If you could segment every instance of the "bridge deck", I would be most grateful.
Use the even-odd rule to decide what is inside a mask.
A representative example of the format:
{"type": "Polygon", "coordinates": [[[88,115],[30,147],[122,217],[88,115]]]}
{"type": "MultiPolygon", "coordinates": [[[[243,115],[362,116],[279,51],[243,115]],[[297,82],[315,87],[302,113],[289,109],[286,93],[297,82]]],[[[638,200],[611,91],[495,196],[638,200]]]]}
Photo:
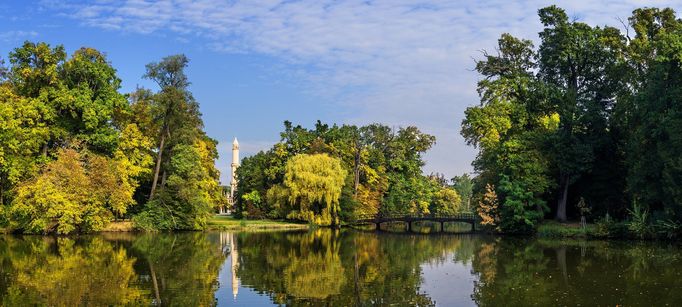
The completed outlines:
{"type": "Polygon", "coordinates": [[[350,221],[351,224],[360,224],[373,223],[375,224],[389,222],[398,222],[396,221],[405,222],[427,221],[440,222],[457,222],[476,223],[479,219],[477,215],[473,213],[460,213],[462,214],[446,215],[402,215],[398,214],[386,215],[372,215],[358,216],[356,220],[350,221]]]}

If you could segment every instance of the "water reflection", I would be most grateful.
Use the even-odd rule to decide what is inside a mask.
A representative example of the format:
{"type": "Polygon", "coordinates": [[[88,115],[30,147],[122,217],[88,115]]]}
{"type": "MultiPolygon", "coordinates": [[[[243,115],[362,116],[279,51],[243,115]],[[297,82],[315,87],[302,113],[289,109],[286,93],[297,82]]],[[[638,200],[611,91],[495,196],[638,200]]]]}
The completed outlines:
{"type": "Polygon", "coordinates": [[[0,240],[0,298],[3,306],[43,305],[66,306],[89,305],[203,306],[266,305],[314,306],[401,305],[426,306],[437,305],[523,306],[534,305],[676,305],[682,298],[682,287],[679,283],[682,265],[682,255],[677,245],[624,242],[538,240],[534,239],[447,235],[412,235],[320,229],[307,232],[241,233],[112,234],[78,237],[3,236],[0,240]]]}

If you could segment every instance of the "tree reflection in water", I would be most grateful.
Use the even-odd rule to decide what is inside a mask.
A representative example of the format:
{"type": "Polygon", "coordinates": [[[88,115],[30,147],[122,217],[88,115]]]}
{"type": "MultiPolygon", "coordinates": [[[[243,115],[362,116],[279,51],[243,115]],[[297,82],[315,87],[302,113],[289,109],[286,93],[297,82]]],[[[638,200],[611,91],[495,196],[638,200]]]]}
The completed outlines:
{"type": "MultiPolygon", "coordinates": [[[[269,299],[271,304],[298,306],[311,305],[351,306],[364,305],[449,305],[468,301],[481,306],[576,305],[673,305],[682,300],[682,255],[678,246],[656,243],[539,240],[530,238],[442,235],[415,235],[319,229],[301,232],[249,233],[205,233],[109,234],[76,237],[0,236],[0,300],[4,306],[47,305],[62,306],[107,305],[211,306],[223,301],[221,296],[231,292],[235,295],[259,295],[269,299]],[[435,277],[428,272],[448,270],[453,262],[466,270],[435,277]],[[219,272],[232,275],[232,283],[219,284],[219,272]],[[455,288],[463,280],[472,280],[474,288],[455,288]],[[433,291],[435,282],[446,292],[433,291]]],[[[235,303],[230,295],[224,302],[235,303]]],[[[247,302],[237,296],[236,303],[247,302]]]]}
{"type": "Polygon", "coordinates": [[[421,265],[428,261],[444,261],[448,251],[452,251],[461,244],[457,236],[434,236],[367,233],[319,229],[311,232],[283,233],[256,233],[239,235],[240,262],[249,263],[239,267],[238,275],[243,284],[271,297],[275,303],[290,305],[323,305],[344,306],[370,304],[390,305],[397,304],[424,306],[434,305],[434,301],[420,289],[421,281],[421,265]]]}
{"type": "Polygon", "coordinates": [[[3,236],[0,242],[1,279],[0,290],[3,306],[45,305],[62,306],[95,305],[137,305],[210,306],[215,304],[214,293],[218,286],[217,280],[218,272],[225,258],[216,244],[204,233],[181,233],[177,234],[156,234],[138,235],[126,234],[77,237],[3,236]]]}

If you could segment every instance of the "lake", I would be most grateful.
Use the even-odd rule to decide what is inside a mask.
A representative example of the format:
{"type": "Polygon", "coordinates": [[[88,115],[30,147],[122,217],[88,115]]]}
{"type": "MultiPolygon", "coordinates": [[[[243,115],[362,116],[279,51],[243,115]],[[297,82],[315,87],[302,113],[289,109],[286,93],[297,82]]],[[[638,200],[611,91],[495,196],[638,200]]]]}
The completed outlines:
{"type": "Polygon", "coordinates": [[[552,240],[529,238],[447,234],[418,235],[342,230],[318,229],[309,231],[248,233],[200,232],[150,234],[110,233],[79,237],[3,236],[0,242],[0,297],[4,306],[44,305],[63,306],[93,305],[234,306],[262,306],[281,305],[304,306],[353,306],[376,305],[413,306],[666,306],[679,306],[682,301],[682,253],[678,245],[636,242],[552,240]]]}

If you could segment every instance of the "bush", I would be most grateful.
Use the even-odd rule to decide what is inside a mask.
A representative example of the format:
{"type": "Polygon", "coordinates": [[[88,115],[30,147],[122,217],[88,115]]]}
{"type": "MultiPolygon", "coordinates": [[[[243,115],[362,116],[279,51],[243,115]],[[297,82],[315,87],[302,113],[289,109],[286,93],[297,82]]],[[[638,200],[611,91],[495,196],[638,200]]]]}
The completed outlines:
{"type": "Polygon", "coordinates": [[[574,225],[561,224],[553,221],[551,222],[546,222],[540,225],[537,230],[537,235],[541,237],[559,238],[572,237],[576,238],[585,237],[592,237],[596,236],[596,227],[593,225],[589,225],[585,228],[581,227],[577,227],[574,225]]]}
{"type": "Polygon", "coordinates": [[[630,215],[629,220],[627,223],[628,230],[634,235],[641,239],[651,237],[653,233],[653,226],[649,222],[649,212],[647,209],[643,209],[640,205],[635,202],[632,210],[628,209],[630,215]]]}
{"type": "Polygon", "coordinates": [[[656,232],[659,236],[668,238],[669,239],[673,239],[678,237],[680,232],[681,227],[680,223],[676,222],[672,220],[668,219],[669,220],[659,220],[655,225],[654,223],[654,228],[656,232]]]}
{"type": "Polygon", "coordinates": [[[608,213],[606,216],[595,223],[595,236],[599,237],[608,238],[626,238],[630,236],[628,229],[628,225],[622,222],[618,222],[612,219],[608,213]]]}

